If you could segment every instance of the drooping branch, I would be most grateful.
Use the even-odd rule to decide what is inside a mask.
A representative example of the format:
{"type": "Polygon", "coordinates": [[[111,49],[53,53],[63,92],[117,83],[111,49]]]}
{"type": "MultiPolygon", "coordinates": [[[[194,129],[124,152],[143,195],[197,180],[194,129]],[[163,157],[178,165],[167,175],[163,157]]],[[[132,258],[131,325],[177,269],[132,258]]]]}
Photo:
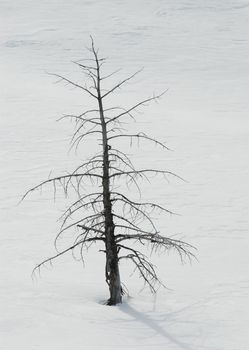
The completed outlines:
{"type": "Polygon", "coordinates": [[[61,227],[62,229],[66,223],[69,219],[72,219],[73,215],[80,210],[84,209],[86,210],[90,207],[96,214],[97,212],[97,208],[95,208],[96,205],[101,204],[102,204],[102,200],[96,200],[92,201],[79,205],[73,209],[69,211],[67,211],[67,214],[64,214],[64,218],[61,227]]]}
{"type": "Polygon", "coordinates": [[[190,257],[194,257],[194,254],[190,251],[196,248],[193,247],[193,246],[183,241],[174,239],[160,235],[159,233],[140,233],[136,234],[119,234],[117,237],[117,241],[118,243],[122,241],[131,240],[147,241],[147,242],[152,244],[153,246],[153,250],[158,249],[164,249],[168,250],[169,249],[173,249],[177,250],[182,260],[184,256],[188,258],[190,257]]]}
{"type": "MultiPolygon", "coordinates": [[[[68,114],[64,115],[58,119],[56,120],[59,121],[64,119],[71,118],[76,119],[76,121],[87,121],[92,122],[94,120],[100,120],[97,118],[92,117],[88,119],[84,118],[86,116],[89,114],[93,113],[97,113],[99,111],[96,109],[90,109],[92,110],[87,110],[82,113],[78,115],[74,115],[68,114]]],[[[100,124],[99,122],[98,124],[100,124]]]]}
{"type": "Polygon", "coordinates": [[[71,181],[73,179],[82,178],[84,177],[89,178],[93,177],[102,179],[102,176],[98,174],[94,174],[87,172],[86,173],[78,174],[73,174],[64,175],[52,178],[44,181],[32,188],[27,191],[22,198],[23,201],[31,192],[32,192],[42,187],[47,184],[51,183],[55,183],[58,182],[64,187],[62,183],[63,180],[69,180],[71,181]]]}
{"type": "Polygon", "coordinates": [[[155,269],[154,265],[150,262],[149,261],[146,256],[137,250],[120,244],[118,244],[118,247],[132,252],[128,254],[123,256],[120,256],[119,260],[125,259],[129,259],[133,262],[135,266],[135,270],[134,271],[137,269],[139,271],[140,275],[143,279],[145,285],[147,284],[149,287],[152,293],[156,293],[156,284],[161,285],[163,285],[161,281],[159,279],[155,270],[155,269]]]}
{"type": "MultiPolygon", "coordinates": [[[[130,226],[135,228],[139,230],[140,228],[130,220],[122,216],[115,213],[114,215],[113,213],[113,217],[118,219],[124,222],[125,222],[130,225],[130,226]]],[[[116,222],[115,225],[116,227],[116,222]]]]}
{"type": "Polygon", "coordinates": [[[92,134],[101,134],[101,131],[99,130],[95,130],[89,131],[85,133],[81,134],[77,137],[75,137],[78,133],[80,131],[80,127],[73,136],[72,139],[72,144],[71,148],[73,148],[76,144],[76,148],[77,148],[79,144],[83,139],[84,138],[87,136],[91,135],[92,134]]]}
{"type": "Polygon", "coordinates": [[[93,203],[101,197],[102,197],[102,193],[100,192],[94,192],[96,193],[91,193],[81,197],[76,201],[71,204],[61,216],[60,219],[61,219],[66,216],[71,214],[73,210],[84,203],[84,201],[90,197],[95,196],[95,198],[90,202],[88,203],[93,203]]]}
{"type": "Polygon", "coordinates": [[[51,257],[44,260],[36,266],[33,270],[32,275],[38,270],[40,270],[41,267],[47,263],[52,263],[52,261],[68,252],[73,250],[75,248],[81,244],[89,242],[93,242],[102,241],[104,242],[104,238],[102,237],[92,237],[82,241],[80,241],[73,245],[65,249],[51,257]]]}
{"type": "MultiPolygon", "coordinates": [[[[89,222],[86,224],[92,228],[96,228],[102,232],[104,232],[104,226],[105,222],[103,221],[98,222],[94,223],[94,221],[90,222],[89,222]]],[[[89,234],[92,231],[87,230],[83,228],[82,229],[81,233],[77,236],[74,242],[74,244],[82,240],[82,236],[83,237],[87,238],[89,234]]],[[[104,237],[102,233],[101,233],[100,237],[104,237]]],[[[97,232],[96,236],[98,236],[99,237],[97,232]]]]}
{"type": "Polygon", "coordinates": [[[111,147],[111,152],[109,154],[111,157],[113,154],[113,152],[117,152],[115,153],[117,154],[126,162],[135,170],[135,166],[133,164],[131,160],[128,156],[128,155],[121,151],[113,147],[111,147]]]}
{"type": "MultiPolygon", "coordinates": [[[[102,161],[102,159],[97,159],[95,158],[99,158],[97,157],[94,158],[96,159],[92,159],[78,166],[76,169],[72,171],[72,175],[77,174],[79,170],[86,168],[86,171],[92,170],[96,169],[96,164],[99,165],[102,161]],[[90,170],[89,168],[90,166],[90,170]]],[[[98,166],[97,168],[99,168],[98,166]]]]}
{"type": "MultiPolygon", "coordinates": [[[[153,221],[149,215],[144,211],[139,208],[139,206],[137,206],[126,200],[122,198],[118,199],[130,207],[130,211],[133,210],[145,220],[148,221],[154,231],[156,232],[157,230],[153,221]]],[[[133,217],[134,219],[134,216],[133,217]]]]}
{"type": "Polygon", "coordinates": [[[185,181],[183,178],[172,172],[168,171],[153,169],[141,169],[143,170],[126,171],[118,172],[111,175],[110,174],[110,178],[119,176],[135,174],[133,175],[140,175],[140,176],[145,173],[152,173],[157,174],[170,175],[179,179],[183,181],[185,181]]]}
{"type": "Polygon", "coordinates": [[[64,232],[72,227],[76,227],[77,225],[79,228],[80,223],[82,223],[86,221],[87,223],[89,220],[90,219],[94,219],[92,218],[96,219],[101,217],[104,215],[101,213],[94,213],[94,214],[86,216],[86,217],[81,218],[81,219],[76,221],[65,227],[64,228],[64,223],[63,226],[62,225],[61,229],[58,235],[62,234],[64,232]]]}
{"type": "Polygon", "coordinates": [[[125,200],[127,204],[131,204],[135,206],[137,206],[148,207],[148,206],[152,208],[152,210],[157,209],[166,213],[173,215],[180,215],[162,206],[155,203],[149,202],[135,202],[131,200],[126,196],[119,192],[112,191],[113,199],[111,200],[116,201],[120,199],[116,197],[113,196],[118,196],[125,200]]]}
{"type": "Polygon", "coordinates": [[[89,215],[76,221],[75,221],[69,225],[65,226],[65,224],[62,225],[60,230],[57,234],[54,241],[54,245],[57,250],[57,244],[58,240],[64,232],[69,230],[69,229],[78,227],[83,226],[85,226],[90,223],[92,228],[94,226],[92,225],[101,218],[103,218],[103,214],[101,213],[94,213],[96,214],[89,215]]]}
{"type": "Polygon", "coordinates": [[[126,167],[132,170],[135,170],[134,166],[123,157],[122,157],[118,154],[116,154],[110,153],[110,158],[114,157],[112,158],[114,159],[110,159],[110,163],[113,162],[117,163],[117,161],[120,161],[122,165],[123,164],[126,167]]]}

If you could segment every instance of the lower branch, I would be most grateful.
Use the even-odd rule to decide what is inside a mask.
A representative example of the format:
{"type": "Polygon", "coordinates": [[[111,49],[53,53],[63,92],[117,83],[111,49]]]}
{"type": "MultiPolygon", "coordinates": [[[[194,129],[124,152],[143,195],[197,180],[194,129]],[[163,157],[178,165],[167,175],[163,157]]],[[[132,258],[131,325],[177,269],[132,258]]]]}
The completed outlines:
{"type": "Polygon", "coordinates": [[[155,269],[152,263],[148,261],[145,255],[138,251],[132,248],[119,244],[118,243],[118,247],[122,248],[131,252],[130,254],[123,256],[122,256],[118,259],[130,259],[135,265],[135,272],[136,268],[139,272],[144,281],[145,285],[147,284],[149,287],[152,293],[156,293],[156,287],[155,289],[156,284],[163,285],[161,281],[159,279],[155,271],[155,269]]]}
{"type": "Polygon", "coordinates": [[[47,259],[46,259],[40,263],[33,269],[32,274],[33,276],[37,270],[40,271],[40,268],[44,265],[49,262],[51,265],[52,261],[68,252],[73,250],[75,248],[81,244],[84,244],[88,242],[105,241],[105,239],[101,237],[94,237],[90,238],[80,241],[66,249],[47,259]]]}

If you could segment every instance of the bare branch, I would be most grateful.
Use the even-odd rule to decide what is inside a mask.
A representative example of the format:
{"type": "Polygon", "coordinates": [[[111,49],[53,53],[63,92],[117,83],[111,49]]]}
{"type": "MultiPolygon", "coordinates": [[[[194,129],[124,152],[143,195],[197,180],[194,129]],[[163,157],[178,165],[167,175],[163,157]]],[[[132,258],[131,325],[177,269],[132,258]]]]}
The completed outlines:
{"type": "Polygon", "coordinates": [[[84,70],[85,72],[86,70],[87,74],[92,74],[96,79],[97,77],[97,75],[92,71],[96,71],[97,70],[96,67],[91,66],[82,64],[76,61],[73,61],[73,63],[74,63],[84,70]]]}
{"type": "Polygon", "coordinates": [[[120,69],[117,70],[107,75],[100,78],[101,82],[103,80],[105,80],[116,74],[122,70],[120,69]]]}
{"type": "Polygon", "coordinates": [[[91,209],[92,207],[95,214],[97,211],[97,209],[95,209],[95,205],[99,203],[102,203],[102,200],[93,200],[95,201],[90,201],[86,203],[84,203],[76,207],[73,208],[75,209],[67,210],[67,214],[64,214],[64,218],[62,224],[61,223],[61,228],[63,228],[65,224],[68,220],[68,219],[72,219],[73,214],[74,214],[81,209],[87,209],[90,205],[91,209]]]}
{"type": "Polygon", "coordinates": [[[104,238],[100,237],[92,237],[87,239],[83,242],[82,241],[78,242],[75,244],[51,257],[47,259],[46,259],[37,265],[33,270],[32,275],[34,275],[37,270],[40,270],[41,266],[42,266],[49,262],[51,264],[52,261],[68,252],[72,250],[76,247],[83,243],[89,242],[96,241],[104,241],[104,238]]]}
{"type": "Polygon", "coordinates": [[[107,121],[107,125],[108,124],[115,121],[123,116],[128,114],[139,107],[145,105],[147,103],[158,99],[165,94],[167,90],[165,91],[159,95],[148,98],[144,100],[129,108],[123,112],[107,121]]]}
{"type": "Polygon", "coordinates": [[[60,75],[52,73],[48,73],[48,74],[56,77],[72,85],[73,86],[78,88],[89,94],[90,96],[96,99],[97,99],[97,96],[92,93],[87,87],[84,87],[64,77],[60,75]]]}
{"type": "Polygon", "coordinates": [[[79,227],[79,224],[85,222],[85,221],[88,222],[90,218],[91,219],[95,219],[99,218],[103,216],[102,213],[94,213],[94,214],[86,216],[86,217],[80,219],[65,227],[61,227],[61,229],[57,236],[56,241],[58,237],[64,232],[72,227],[79,227]]]}
{"type": "MultiPolygon", "coordinates": [[[[117,217],[116,218],[121,220],[122,221],[126,222],[127,223],[131,226],[139,230],[140,228],[132,222],[129,220],[117,214],[113,214],[113,217],[117,217]]],[[[116,224],[115,225],[116,227],[116,224]]]]}
{"type": "Polygon", "coordinates": [[[127,167],[132,170],[135,170],[134,166],[127,161],[126,161],[124,157],[122,157],[118,154],[114,154],[110,153],[109,155],[115,159],[111,159],[110,162],[117,162],[118,159],[125,167],[127,167]]]}
{"type": "MultiPolygon", "coordinates": [[[[136,206],[149,206],[153,209],[157,209],[165,212],[169,214],[176,215],[180,215],[176,213],[170,210],[169,210],[162,206],[151,202],[135,202],[131,200],[126,196],[121,193],[113,191],[112,190],[112,195],[117,195],[123,198],[128,203],[130,203],[136,206]]],[[[115,201],[119,199],[118,198],[114,198],[111,200],[115,201]]]]}
{"type": "MultiPolygon", "coordinates": [[[[79,227],[87,231],[92,231],[96,233],[101,233],[101,235],[104,235],[105,233],[104,231],[100,230],[90,227],[88,227],[84,225],[76,225],[79,227]]],[[[105,238],[102,239],[105,241],[105,238]]]]}
{"type": "Polygon", "coordinates": [[[134,203],[128,201],[123,198],[118,199],[128,205],[144,218],[144,219],[148,221],[156,233],[157,231],[157,230],[155,226],[153,221],[150,216],[146,214],[146,212],[142,210],[137,206],[133,204],[134,203]]]}
{"type": "Polygon", "coordinates": [[[75,137],[76,133],[80,130],[77,130],[72,139],[72,144],[71,148],[72,147],[77,144],[78,147],[79,144],[83,139],[84,138],[87,136],[88,136],[92,134],[97,134],[95,133],[101,134],[101,131],[96,130],[92,131],[89,131],[85,133],[80,135],[76,138],[75,137]]]}
{"type": "Polygon", "coordinates": [[[90,221],[94,221],[98,219],[103,216],[102,213],[97,213],[95,214],[86,216],[86,217],[80,219],[65,227],[61,227],[60,231],[58,233],[55,238],[54,243],[55,248],[57,249],[57,243],[63,232],[64,232],[68,230],[73,227],[77,227],[81,223],[85,225],[90,221]]]}
{"type": "MultiPolygon", "coordinates": [[[[146,231],[139,228],[140,229],[138,229],[134,227],[123,225],[116,224],[115,227],[118,228],[130,231],[130,230],[133,231],[137,232],[141,234],[151,235],[152,233],[150,231],[146,231]]],[[[129,235],[123,234],[118,234],[115,236],[117,240],[117,242],[119,238],[123,237],[127,237],[129,235]]]]}
{"type": "MultiPolygon", "coordinates": [[[[79,117],[83,117],[87,115],[87,114],[96,113],[99,111],[96,109],[89,109],[91,110],[87,110],[80,114],[79,115],[78,117],[81,118],[79,117]]],[[[67,115],[63,116],[57,119],[57,121],[59,121],[64,118],[68,116],[70,117],[74,117],[74,115],[70,116],[72,115],[67,115]]],[[[96,119],[98,119],[97,117],[96,119]]]]}
{"type": "Polygon", "coordinates": [[[80,116],[72,115],[65,115],[58,119],[59,122],[61,120],[70,118],[71,119],[76,119],[77,121],[81,121],[85,123],[90,123],[96,125],[100,125],[100,123],[95,121],[95,120],[99,118],[89,118],[91,119],[83,118],[83,117],[79,115],[80,116]]]}
{"type": "Polygon", "coordinates": [[[159,145],[163,148],[169,150],[171,150],[161,142],[148,136],[144,133],[141,133],[141,132],[137,134],[120,134],[109,137],[108,140],[125,137],[131,138],[135,138],[140,139],[138,138],[144,139],[150,141],[151,141],[157,145],[159,145]]]}
{"type": "Polygon", "coordinates": [[[110,178],[113,177],[127,175],[131,174],[135,174],[140,175],[144,173],[151,173],[158,174],[171,175],[178,178],[179,179],[183,181],[185,181],[185,180],[176,174],[172,172],[168,171],[152,169],[141,169],[143,170],[131,171],[125,171],[117,173],[110,175],[110,178]]]}
{"type": "Polygon", "coordinates": [[[125,258],[127,259],[131,259],[135,265],[144,281],[144,283],[148,285],[151,291],[155,294],[156,290],[155,286],[157,282],[159,285],[163,285],[161,281],[159,280],[154,267],[153,264],[148,261],[146,256],[140,252],[132,248],[119,244],[118,243],[118,247],[119,247],[132,252],[132,254],[129,254],[125,256],[122,256],[119,258],[120,260],[125,258]]]}
{"type": "Polygon", "coordinates": [[[111,149],[111,153],[110,151],[109,154],[111,157],[114,151],[115,152],[118,154],[129,163],[132,168],[135,169],[135,168],[132,162],[128,156],[123,152],[117,149],[112,147],[111,149]]]}
{"type": "Polygon", "coordinates": [[[72,175],[72,174],[61,176],[60,176],[46,180],[42,182],[36,186],[28,190],[24,195],[21,200],[21,201],[25,199],[27,196],[29,194],[39,188],[49,183],[60,182],[65,179],[69,179],[81,177],[86,177],[90,178],[92,177],[101,178],[102,180],[102,176],[97,174],[88,173],[85,173],[81,174],[76,174],[72,175]]]}
{"type": "Polygon", "coordinates": [[[80,204],[86,199],[93,196],[96,196],[94,200],[93,198],[93,201],[99,198],[103,195],[101,192],[93,192],[95,193],[91,193],[79,198],[79,199],[70,205],[66,211],[62,214],[61,219],[68,211],[69,213],[72,209],[73,208],[79,204],[80,204]]]}
{"type": "Polygon", "coordinates": [[[137,71],[131,75],[127,78],[123,80],[119,83],[106,93],[101,97],[104,98],[115,91],[115,90],[119,88],[124,84],[135,77],[136,75],[140,73],[143,69],[141,69],[137,71]]]}

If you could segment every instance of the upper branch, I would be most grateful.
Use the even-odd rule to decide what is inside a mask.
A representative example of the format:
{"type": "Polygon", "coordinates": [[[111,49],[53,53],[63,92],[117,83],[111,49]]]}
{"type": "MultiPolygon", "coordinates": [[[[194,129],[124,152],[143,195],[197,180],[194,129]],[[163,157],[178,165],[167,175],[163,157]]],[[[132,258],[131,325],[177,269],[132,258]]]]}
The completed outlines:
{"type": "Polygon", "coordinates": [[[159,99],[160,97],[166,93],[166,91],[164,91],[164,92],[156,96],[151,97],[144,100],[129,108],[123,112],[114,117],[107,121],[107,124],[111,122],[113,122],[125,115],[130,114],[130,112],[131,112],[136,109],[140,106],[144,105],[149,102],[159,99]]]}
{"type": "Polygon", "coordinates": [[[135,73],[131,75],[127,78],[121,81],[121,82],[116,85],[102,96],[102,98],[104,98],[113,92],[127,82],[132,79],[143,70],[141,69],[135,72],[135,73]]]}
{"type": "Polygon", "coordinates": [[[70,179],[75,178],[90,177],[88,178],[94,177],[101,178],[102,180],[102,176],[98,174],[86,173],[82,173],[84,174],[71,174],[57,177],[49,179],[44,181],[32,188],[27,191],[22,198],[22,200],[24,200],[28,194],[29,194],[39,188],[49,183],[61,182],[61,181],[70,179]]]}
{"type": "Polygon", "coordinates": [[[70,80],[69,79],[57,74],[53,73],[48,73],[51,75],[61,79],[62,80],[82,90],[89,94],[90,96],[96,99],[97,99],[97,96],[90,91],[87,87],[84,87],[70,80]]]}

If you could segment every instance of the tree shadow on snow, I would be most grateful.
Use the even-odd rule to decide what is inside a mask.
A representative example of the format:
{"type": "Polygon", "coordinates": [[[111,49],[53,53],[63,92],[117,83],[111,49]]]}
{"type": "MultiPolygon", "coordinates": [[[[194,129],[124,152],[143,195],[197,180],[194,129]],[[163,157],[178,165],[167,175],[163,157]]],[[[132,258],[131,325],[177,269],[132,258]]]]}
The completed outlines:
{"type": "Polygon", "coordinates": [[[156,332],[158,334],[165,338],[172,343],[179,346],[179,348],[186,350],[196,350],[191,346],[176,338],[165,330],[158,322],[158,321],[147,315],[137,310],[133,307],[127,303],[123,303],[123,304],[119,306],[120,311],[131,317],[138,322],[142,324],[156,332]]]}

